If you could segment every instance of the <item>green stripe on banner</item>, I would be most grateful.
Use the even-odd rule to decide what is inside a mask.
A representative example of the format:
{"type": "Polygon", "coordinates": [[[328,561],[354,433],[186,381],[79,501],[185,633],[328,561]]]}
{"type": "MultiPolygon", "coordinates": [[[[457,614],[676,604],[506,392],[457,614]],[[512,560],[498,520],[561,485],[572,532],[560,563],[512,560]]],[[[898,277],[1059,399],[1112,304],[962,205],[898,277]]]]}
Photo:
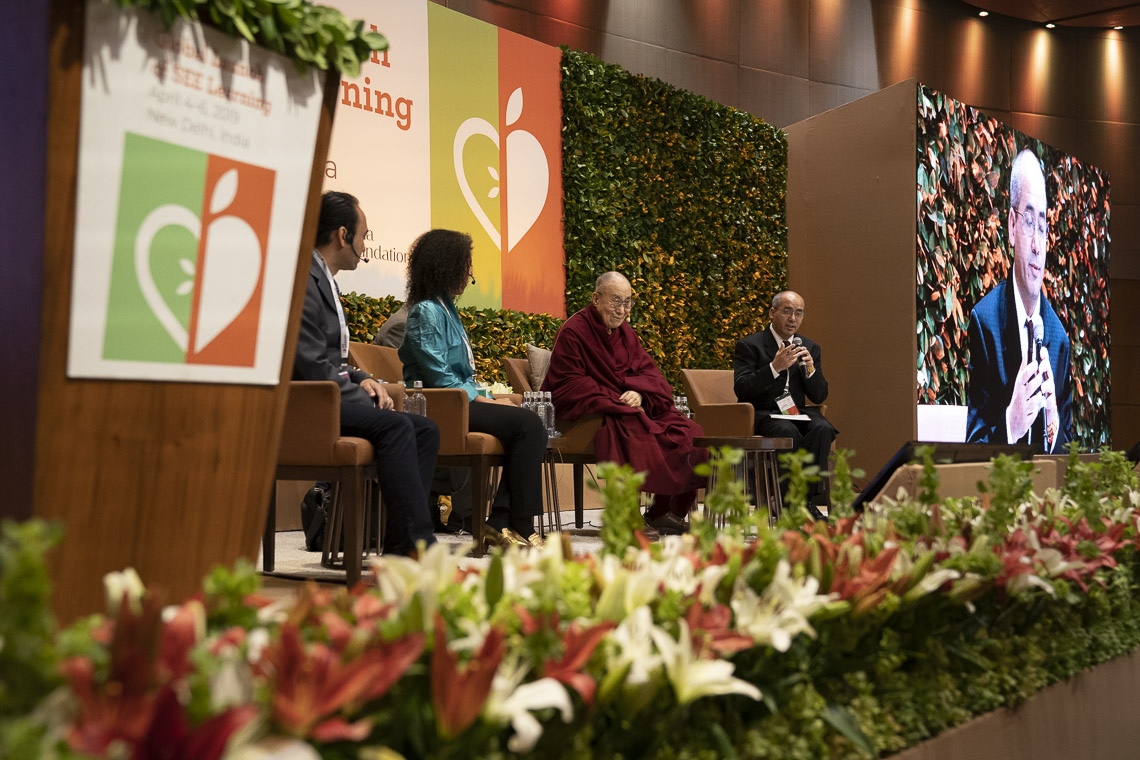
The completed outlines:
{"type": "Polygon", "coordinates": [[[500,250],[498,241],[500,225],[500,163],[498,142],[498,59],[497,28],[429,2],[428,6],[429,82],[431,102],[431,226],[467,231],[474,240],[474,262],[477,285],[469,286],[462,300],[463,305],[500,308],[502,299],[500,250]],[[456,134],[462,129],[467,138],[462,142],[461,161],[457,167],[454,154],[456,134]]]}
{"type": "Polygon", "coordinates": [[[103,358],[156,362],[183,363],[186,359],[186,333],[189,325],[198,252],[200,231],[192,227],[200,224],[207,155],[199,151],[128,133],[124,143],[122,176],[103,349],[103,358]]]}

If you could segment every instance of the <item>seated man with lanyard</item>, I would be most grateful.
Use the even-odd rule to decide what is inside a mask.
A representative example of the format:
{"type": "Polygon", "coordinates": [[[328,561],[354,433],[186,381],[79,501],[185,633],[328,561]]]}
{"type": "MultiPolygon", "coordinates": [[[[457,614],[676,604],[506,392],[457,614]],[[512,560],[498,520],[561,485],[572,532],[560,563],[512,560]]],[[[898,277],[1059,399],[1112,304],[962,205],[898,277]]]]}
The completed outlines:
{"type": "Polygon", "coordinates": [[[349,333],[334,276],[341,270],[355,270],[361,260],[368,224],[356,198],[346,193],[328,192],[323,195],[316,243],[308,278],[292,379],[337,381],[341,391],[340,422],[342,434],[368,439],[375,448],[380,488],[390,514],[384,549],[385,553],[413,555],[419,542],[430,546],[435,540],[427,501],[439,447],[439,431],[435,423],[426,418],[393,411],[394,404],[381,385],[367,373],[347,367],[349,333]]]}
{"type": "MultiPolygon", "coordinates": [[[[755,409],[755,435],[792,438],[793,450],[806,449],[822,470],[827,470],[831,446],[837,432],[818,407],[806,405],[808,400],[820,405],[827,398],[828,386],[820,365],[822,349],[814,341],[795,334],[805,316],[804,300],[797,292],[785,291],[774,296],[769,313],[771,322],[769,328],[753,334],[737,342],[734,357],[734,390],[739,401],[752,404],[755,409]]],[[[827,477],[809,485],[807,508],[814,519],[826,519],[819,507],[829,506],[829,490],[827,477]]],[[[786,495],[788,480],[781,478],[781,492],[786,495]]]]}

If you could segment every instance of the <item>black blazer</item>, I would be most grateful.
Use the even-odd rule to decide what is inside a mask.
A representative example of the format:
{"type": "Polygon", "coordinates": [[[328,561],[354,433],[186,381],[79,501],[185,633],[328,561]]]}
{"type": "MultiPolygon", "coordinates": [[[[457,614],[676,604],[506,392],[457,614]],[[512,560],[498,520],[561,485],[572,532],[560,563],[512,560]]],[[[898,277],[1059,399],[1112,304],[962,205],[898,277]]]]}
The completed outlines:
{"type": "Polygon", "coordinates": [[[737,341],[734,354],[734,390],[739,401],[751,403],[759,414],[780,411],[775,400],[783,394],[786,385],[800,413],[807,413],[807,400],[820,405],[827,399],[828,385],[822,370],[820,345],[800,335],[804,347],[808,349],[815,366],[815,371],[809,380],[797,364],[773,377],[770,364],[779,347],[769,328],[737,341]]]}
{"type": "MultiPolygon", "coordinates": [[[[967,389],[968,401],[966,441],[974,442],[1007,443],[1005,412],[1012,396],[1012,386],[1021,365],[1020,330],[1025,328],[1017,324],[1016,289],[1010,279],[998,285],[975,305],[970,316],[969,336],[970,362],[967,389]]],[[[1041,307],[1044,341],[1055,376],[1059,422],[1057,436],[1052,449],[1048,453],[1063,453],[1065,444],[1072,439],[1072,386],[1070,364],[1070,341],[1055,311],[1042,294],[1041,307]]],[[[1043,413],[1032,428],[1035,445],[1044,450],[1043,413]]]]}
{"type": "MultiPolygon", "coordinates": [[[[341,367],[339,322],[334,301],[336,296],[315,257],[311,264],[306,290],[293,372],[293,380],[332,380],[339,384],[342,395],[342,402],[359,403],[372,406],[376,403],[358,383],[370,377],[369,373],[349,368],[342,374],[341,367]]],[[[313,257],[320,255],[314,251],[313,257]]]]}

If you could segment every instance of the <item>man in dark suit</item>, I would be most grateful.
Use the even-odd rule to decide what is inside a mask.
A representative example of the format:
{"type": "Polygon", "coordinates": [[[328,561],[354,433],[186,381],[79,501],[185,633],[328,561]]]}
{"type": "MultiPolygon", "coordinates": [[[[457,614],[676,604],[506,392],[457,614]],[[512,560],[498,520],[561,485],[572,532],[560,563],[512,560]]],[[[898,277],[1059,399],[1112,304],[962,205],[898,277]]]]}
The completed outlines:
{"type": "MultiPolygon", "coordinates": [[[[821,351],[817,342],[795,335],[803,320],[805,311],[804,299],[794,291],[783,291],[774,297],[769,313],[771,323],[768,329],[753,334],[737,342],[734,357],[734,390],[739,401],[750,403],[755,407],[755,435],[792,438],[794,449],[806,449],[822,469],[827,469],[831,446],[837,432],[817,406],[807,406],[808,400],[818,405],[827,399],[828,385],[821,368],[821,351]],[[788,415],[804,415],[808,419],[793,419],[788,415]]],[[[829,486],[827,478],[809,486],[808,509],[817,520],[824,517],[817,507],[829,505],[829,486]]],[[[781,490],[786,494],[787,482],[782,479],[781,490]]]]}
{"type": "Polygon", "coordinates": [[[318,233],[307,285],[293,374],[294,380],[331,380],[337,382],[341,391],[340,420],[342,434],[366,438],[375,448],[381,491],[389,511],[388,528],[384,549],[386,553],[411,554],[420,540],[430,546],[435,540],[427,501],[439,447],[438,426],[426,418],[393,411],[394,404],[381,385],[367,373],[347,366],[349,334],[334,277],[340,270],[354,270],[361,260],[368,224],[356,198],[346,193],[326,192],[322,198],[318,233]]]}
{"type": "Polygon", "coordinates": [[[1054,310],[1042,294],[1048,232],[1045,181],[1037,156],[1028,149],[1018,153],[1011,170],[1008,224],[1009,245],[1013,250],[1013,278],[998,285],[973,307],[969,329],[970,364],[968,385],[967,442],[1028,443],[1043,453],[1061,453],[1072,436],[1070,353],[1070,341],[1054,310]]]}

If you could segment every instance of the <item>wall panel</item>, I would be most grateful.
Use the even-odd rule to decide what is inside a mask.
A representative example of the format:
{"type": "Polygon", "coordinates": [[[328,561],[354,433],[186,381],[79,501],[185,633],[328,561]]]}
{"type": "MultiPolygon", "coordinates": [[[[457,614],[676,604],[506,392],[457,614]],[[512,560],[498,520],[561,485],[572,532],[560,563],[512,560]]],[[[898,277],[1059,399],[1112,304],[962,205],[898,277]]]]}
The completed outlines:
{"type": "Polygon", "coordinates": [[[777,125],[789,125],[808,118],[811,114],[809,91],[810,83],[807,79],[751,69],[742,69],[739,84],[739,100],[738,107],[753,114],[764,114],[763,118],[770,123],[777,125]]]}
{"type": "Polygon", "coordinates": [[[809,24],[809,77],[812,81],[869,91],[876,91],[881,85],[878,73],[873,14],[875,4],[869,0],[811,0],[809,24]]]}
{"type": "Polygon", "coordinates": [[[740,29],[740,66],[745,69],[758,69],[768,72],[777,72],[790,77],[807,78],[809,74],[809,21],[808,4],[798,0],[769,0],[765,2],[743,2],[740,29]]]}
{"type": "MultiPolygon", "coordinates": [[[[957,99],[975,106],[987,112],[1008,112],[1010,108],[1010,58],[1007,38],[1003,32],[1005,27],[989,20],[973,16],[964,18],[947,17],[943,19],[945,44],[943,51],[945,57],[944,74],[942,86],[935,85],[933,80],[925,83],[950,94],[957,99]]],[[[938,33],[930,29],[931,34],[938,33]]]]}

